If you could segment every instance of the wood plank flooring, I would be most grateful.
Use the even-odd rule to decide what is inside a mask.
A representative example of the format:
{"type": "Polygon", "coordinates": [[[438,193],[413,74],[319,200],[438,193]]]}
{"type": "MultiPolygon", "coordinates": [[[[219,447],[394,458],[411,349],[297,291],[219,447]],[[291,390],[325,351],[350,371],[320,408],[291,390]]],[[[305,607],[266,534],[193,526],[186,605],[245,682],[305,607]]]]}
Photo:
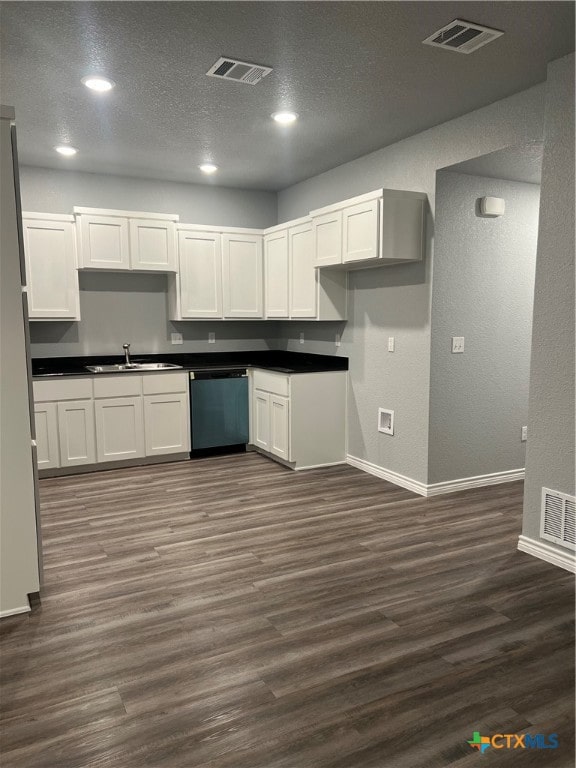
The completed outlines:
{"type": "Polygon", "coordinates": [[[0,621],[1,701],[1,764],[3,768],[415,768],[495,766],[574,766],[574,576],[516,550],[522,507],[521,482],[425,499],[347,466],[295,473],[255,453],[43,480],[41,487],[46,572],[42,602],[31,614],[0,621]],[[482,756],[467,744],[473,733],[558,733],[558,750],[489,750],[482,756]]]}

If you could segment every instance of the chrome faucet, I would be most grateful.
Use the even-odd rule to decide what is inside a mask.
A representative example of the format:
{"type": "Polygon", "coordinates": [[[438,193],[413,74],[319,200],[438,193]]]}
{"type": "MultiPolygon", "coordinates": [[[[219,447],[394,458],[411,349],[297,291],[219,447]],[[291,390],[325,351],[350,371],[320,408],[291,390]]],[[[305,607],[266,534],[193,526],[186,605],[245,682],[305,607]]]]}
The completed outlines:
{"type": "Polygon", "coordinates": [[[128,343],[123,343],[123,348],[125,356],[125,362],[126,366],[130,366],[131,365],[130,356],[130,344],[128,343]]]}

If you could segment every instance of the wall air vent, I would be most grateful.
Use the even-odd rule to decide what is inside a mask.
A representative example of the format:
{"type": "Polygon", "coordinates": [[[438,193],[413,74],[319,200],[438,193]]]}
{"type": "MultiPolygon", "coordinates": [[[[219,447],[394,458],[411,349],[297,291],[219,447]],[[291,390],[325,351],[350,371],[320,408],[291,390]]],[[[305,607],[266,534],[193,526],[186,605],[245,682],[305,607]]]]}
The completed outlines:
{"type": "Polygon", "coordinates": [[[576,550],[576,498],[543,487],[542,492],[541,523],[541,537],[569,549],[576,550]]]}
{"type": "Polygon", "coordinates": [[[261,81],[265,76],[272,72],[272,68],[261,65],[253,64],[229,58],[221,57],[208,71],[206,74],[211,77],[244,83],[251,85],[255,85],[261,81]]]}
{"type": "Polygon", "coordinates": [[[443,48],[465,54],[471,53],[503,35],[501,31],[458,19],[456,19],[449,24],[439,30],[424,40],[422,44],[443,48]]]}

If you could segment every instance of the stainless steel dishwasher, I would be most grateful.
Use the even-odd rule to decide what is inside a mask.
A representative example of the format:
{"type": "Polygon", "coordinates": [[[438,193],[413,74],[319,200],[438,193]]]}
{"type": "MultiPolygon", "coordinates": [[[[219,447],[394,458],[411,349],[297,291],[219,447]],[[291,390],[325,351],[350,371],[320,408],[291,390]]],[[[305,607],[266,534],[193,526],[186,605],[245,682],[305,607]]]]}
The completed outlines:
{"type": "Polygon", "coordinates": [[[190,371],[191,458],[214,453],[222,453],[244,451],[249,439],[249,397],[248,376],[245,368],[227,368],[190,371]]]}

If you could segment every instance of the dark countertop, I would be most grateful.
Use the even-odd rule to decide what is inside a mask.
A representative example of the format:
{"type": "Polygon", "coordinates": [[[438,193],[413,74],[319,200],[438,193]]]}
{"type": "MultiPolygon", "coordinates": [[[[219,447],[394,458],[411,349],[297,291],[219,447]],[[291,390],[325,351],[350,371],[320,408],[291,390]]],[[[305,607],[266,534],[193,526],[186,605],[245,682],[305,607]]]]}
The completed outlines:
{"type": "MultiPolygon", "coordinates": [[[[162,362],[178,364],[185,370],[209,370],[213,368],[238,367],[256,367],[289,374],[348,370],[348,358],[324,355],[271,350],[267,351],[196,353],[174,353],[145,355],[131,354],[132,362],[162,362]]],[[[45,377],[81,375],[102,375],[89,373],[84,367],[88,365],[105,365],[125,362],[122,355],[110,356],[32,358],[32,371],[34,377],[45,377]]]]}

